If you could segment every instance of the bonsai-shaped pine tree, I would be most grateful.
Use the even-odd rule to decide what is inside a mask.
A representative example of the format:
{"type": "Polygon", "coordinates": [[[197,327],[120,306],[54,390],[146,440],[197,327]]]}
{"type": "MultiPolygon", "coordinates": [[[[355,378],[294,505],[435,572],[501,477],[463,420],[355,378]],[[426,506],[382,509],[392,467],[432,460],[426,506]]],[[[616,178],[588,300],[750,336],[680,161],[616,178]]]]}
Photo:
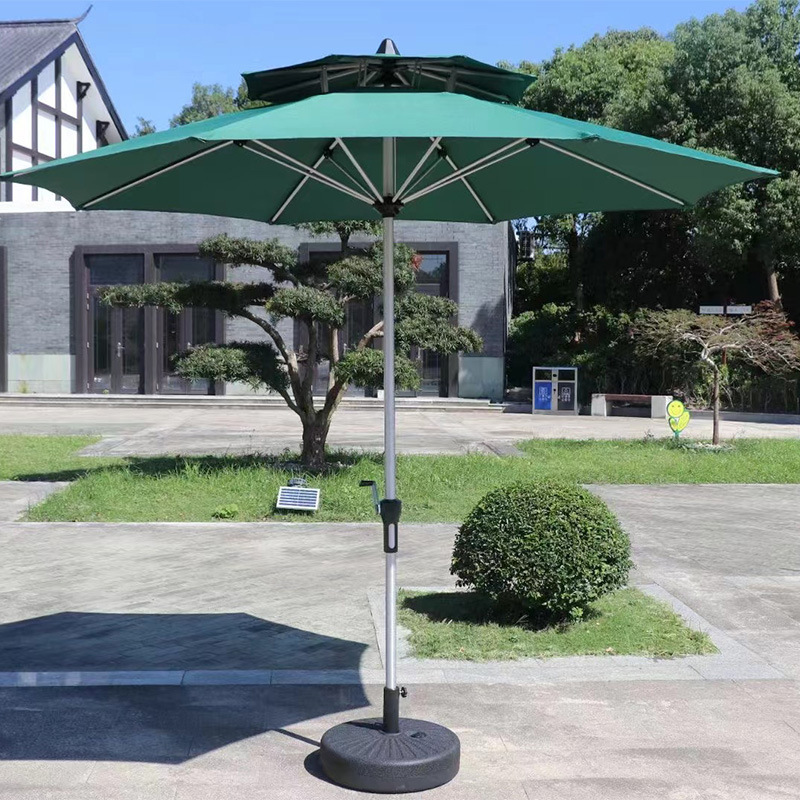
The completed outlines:
{"type": "Polygon", "coordinates": [[[679,359],[699,361],[712,374],[713,444],[719,445],[720,399],[720,388],[723,375],[722,361],[726,354],[758,368],[767,374],[788,376],[800,372],[800,341],[793,330],[794,325],[774,303],[764,301],[756,306],[751,314],[733,318],[720,316],[695,314],[687,310],[647,311],[640,316],[633,331],[646,351],[679,359]]]}
{"type": "MultiPolygon", "coordinates": [[[[255,389],[268,388],[279,394],[302,422],[302,463],[312,470],[324,466],[326,441],[333,416],[348,386],[381,387],[383,380],[383,353],[373,346],[383,335],[382,319],[359,333],[357,345],[345,352],[340,337],[350,303],[373,303],[382,293],[382,243],[359,249],[350,248],[351,235],[361,232],[374,236],[378,228],[369,222],[313,223],[304,227],[315,235],[336,232],[341,240],[341,258],[330,264],[300,261],[297,251],[274,239],[261,241],[220,235],[205,240],[199,247],[201,255],[231,266],[250,265],[265,268],[264,281],[248,283],[210,281],[190,283],[166,283],[105,287],[100,296],[106,304],[131,307],[158,306],[174,312],[195,306],[222,311],[228,316],[247,319],[267,334],[267,341],[200,345],[178,356],[173,367],[185,378],[246,383],[255,389]],[[302,344],[287,342],[277,328],[281,318],[298,322],[304,335],[297,337],[302,344]],[[313,392],[320,364],[329,361],[330,369],[325,396],[315,398],[313,392]]],[[[483,344],[475,331],[452,324],[458,306],[449,299],[414,292],[416,256],[410,248],[397,244],[395,254],[396,385],[400,388],[419,388],[419,371],[410,356],[412,346],[443,354],[478,351],[483,344]]]]}

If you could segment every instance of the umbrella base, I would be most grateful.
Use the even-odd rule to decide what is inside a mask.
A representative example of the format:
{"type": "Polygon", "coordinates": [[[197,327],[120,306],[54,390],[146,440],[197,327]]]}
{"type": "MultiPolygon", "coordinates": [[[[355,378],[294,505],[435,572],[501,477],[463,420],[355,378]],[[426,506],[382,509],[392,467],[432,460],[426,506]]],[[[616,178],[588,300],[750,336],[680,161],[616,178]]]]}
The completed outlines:
{"type": "Polygon", "coordinates": [[[333,782],[352,789],[381,793],[399,793],[423,791],[450,782],[458,772],[460,763],[460,743],[458,737],[450,730],[434,723],[411,719],[400,719],[400,733],[389,734],[384,731],[382,719],[374,718],[348,722],[333,727],[323,735],[320,747],[321,765],[327,777],[333,782]]]}

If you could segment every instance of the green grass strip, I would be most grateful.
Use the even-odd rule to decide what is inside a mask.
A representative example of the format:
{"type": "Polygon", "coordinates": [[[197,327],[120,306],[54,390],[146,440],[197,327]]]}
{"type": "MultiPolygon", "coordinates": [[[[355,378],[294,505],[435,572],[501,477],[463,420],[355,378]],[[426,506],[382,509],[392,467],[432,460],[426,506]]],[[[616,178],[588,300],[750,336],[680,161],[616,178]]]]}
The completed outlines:
{"type": "Polygon", "coordinates": [[[413,655],[419,658],[477,661],[509,660],[581,655],[635,655],[668,658],[682,655],[716,653],[717,649],[706,634],[689,628],[670,607],[634,588],[626,588],[610,594],[593,603],[580,621],[559,625],[536,624],[525,620],[497,619],[489,602],[476,594],[461,592],[431,593],[400,592],[398,622],[410,632],[409,642],[413,655]]]}
{"type": "MultiPolygon", "coordinates": [[[[274,512],[278,487],[303,471],[285,468],[286,457],[225,456],[106,459],[79,457],[76,451],[97,440],[92,437],[0,436],[0,479],[76,481],[66,491],[55,494],[30,511],[28,519],[46,521],[212,521],[222,508],[230,520],[375,521],[369,493],[358,485],[363,478],[382,482],[382,460],[378,454],[331,453],[331,471],[326,476],[307,476],[310,486],[322,489],[321,510],[313,516],[274,512]]],[[[744,439],[735,442],[730,450],[708,452],[676,447],[670,440],[626,440],[612,441],[532,440],[521,444],[522,457],[500,458],[484,454],[399,457],[398,484],[405,522],[459,522],[489,489],[512,482],[557,479],[585,484],[621,483],[800,483],[800,439],[744,439]]]]}

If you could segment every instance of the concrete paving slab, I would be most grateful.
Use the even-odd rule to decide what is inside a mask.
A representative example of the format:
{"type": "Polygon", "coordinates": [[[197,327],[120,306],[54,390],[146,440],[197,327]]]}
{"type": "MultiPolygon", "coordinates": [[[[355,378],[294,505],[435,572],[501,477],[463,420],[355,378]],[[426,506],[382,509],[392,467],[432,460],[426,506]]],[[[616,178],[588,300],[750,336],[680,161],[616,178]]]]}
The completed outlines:
{"type": "MultiPolygon", "coordinates": [[[[100,434],[107,438],[85,450],[86,454],[112,456],[142,456],[168,454],[280,453],[285,449],[299,450],[301,432],[299,418],[287,408],[276,406],[251,409],[229,408],[211,403],[201,408],[191,406],[161,407],[83,405],[42,406],[33,401],[26,405],[3,405],[0,433],[100,434]]],[[[668,426],[659,420],[628,417],[553,416],[503,412],[495,409],[440,408],[433,403],[428,406],[397,409],[397,447],[401,453],[451,453],[480,452],[504,455],[516,453],[514,445],[521,440],[534,438],[601,439],[637,439],[647,436],[670,437],[668,426]]],[[[383,415],[381,407],[368,405],[363,407],[341,407],[333,420],[328,444],[334,448],[382,451],[383,415]]],[[[800,434],[800,425],[794,422],[762,421],[756,416],[721,422],[724,438],[757,437],[797,438],[800,434]]],[[[691,436],[706,439],[711,435],[711,420],[697,417],[692,421],[691,436]]]]}
{"type": "MultiPolygon", "coordinates": [[[[365,592],[382,584],[383,568],[377,525],[93,525],[6,523],[0,526],[0,660],[20,672],[24,652],[14,646],[29,641],[28,653],[73,675],[88,661],[115,675],[134,665],[205,677],[205,685],[0,687],[0,796],[1,800],[166,797],[325,800],[353,795],[320,779],[313,755],[322,733],[334,723],[379,713],[382,685],[363,680],[380,674],[381,662],[365,592]],[[297,644],[298,632],[345,641],[353,663],[342,668],[335,647],[308,648],[288,669],[303,681],[308,671],[335,670],[362,683],[212,685],[207,659],[245,679],[242,663],[264,676],[292,652],[280,640],[297,644]],[[253,648],[250,636],[266,636],[271,648],[253,648]],[[114,615],[121,624],[109,627],[106,615],[114,615]]],[[[463,738],[463,769],[454,783],[425,796],[438,800],[633,798],[727,798],[754,800],[800,797],[800,688],[796,594],[800,589],[800,551],[794,487],[753,487],[629,487],[599,487],[632,536],[639,583],[655,583],[722,632],[733,655],[701,678],[694,658],[680,660],[699,675],[691,679],[600,679],[579,662],[562,664],[584,679],[527,684],[425,682],[426,670],[408,671],[410,691],[402,712],[451,726],[463,738]],[[749,653],[788,677],[763,680],[723,672],[749,653]]],[[[399,581],[408,586],[450,586],[449,562],[454,526],[405,526],[399,581]]],[[[619,667],[633,671],[635,663],[626,659],[619,667]]]]}
{"type": "Polygon", "coordinates": [[[0,522],[17,520],[26,514],[29,509],[43,500],[49,495],[68,486],[69,482],[17,481],[0,481],[0,522]]]}

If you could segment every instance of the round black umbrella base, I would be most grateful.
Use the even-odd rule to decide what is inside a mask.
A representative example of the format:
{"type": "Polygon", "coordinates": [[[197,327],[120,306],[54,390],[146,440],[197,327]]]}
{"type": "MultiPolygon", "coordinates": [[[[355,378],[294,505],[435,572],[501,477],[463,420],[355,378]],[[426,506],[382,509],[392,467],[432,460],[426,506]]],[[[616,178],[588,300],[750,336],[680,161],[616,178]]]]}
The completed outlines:
{"type": "Polygon", "coordinates": [[[460,763],[460,743],[458,737],[450,730],[434,723],[411,719],[400,719],[400,733],[388,734],[384,732],[382,719],[373,718],[348,722],[335,726],[323,735],[320,747],[320,757],[322,768],[329,779],[338,784],[357,790],[382,793],[397,793],[422,791],[450,782],[458,772],[460,763]]]}

